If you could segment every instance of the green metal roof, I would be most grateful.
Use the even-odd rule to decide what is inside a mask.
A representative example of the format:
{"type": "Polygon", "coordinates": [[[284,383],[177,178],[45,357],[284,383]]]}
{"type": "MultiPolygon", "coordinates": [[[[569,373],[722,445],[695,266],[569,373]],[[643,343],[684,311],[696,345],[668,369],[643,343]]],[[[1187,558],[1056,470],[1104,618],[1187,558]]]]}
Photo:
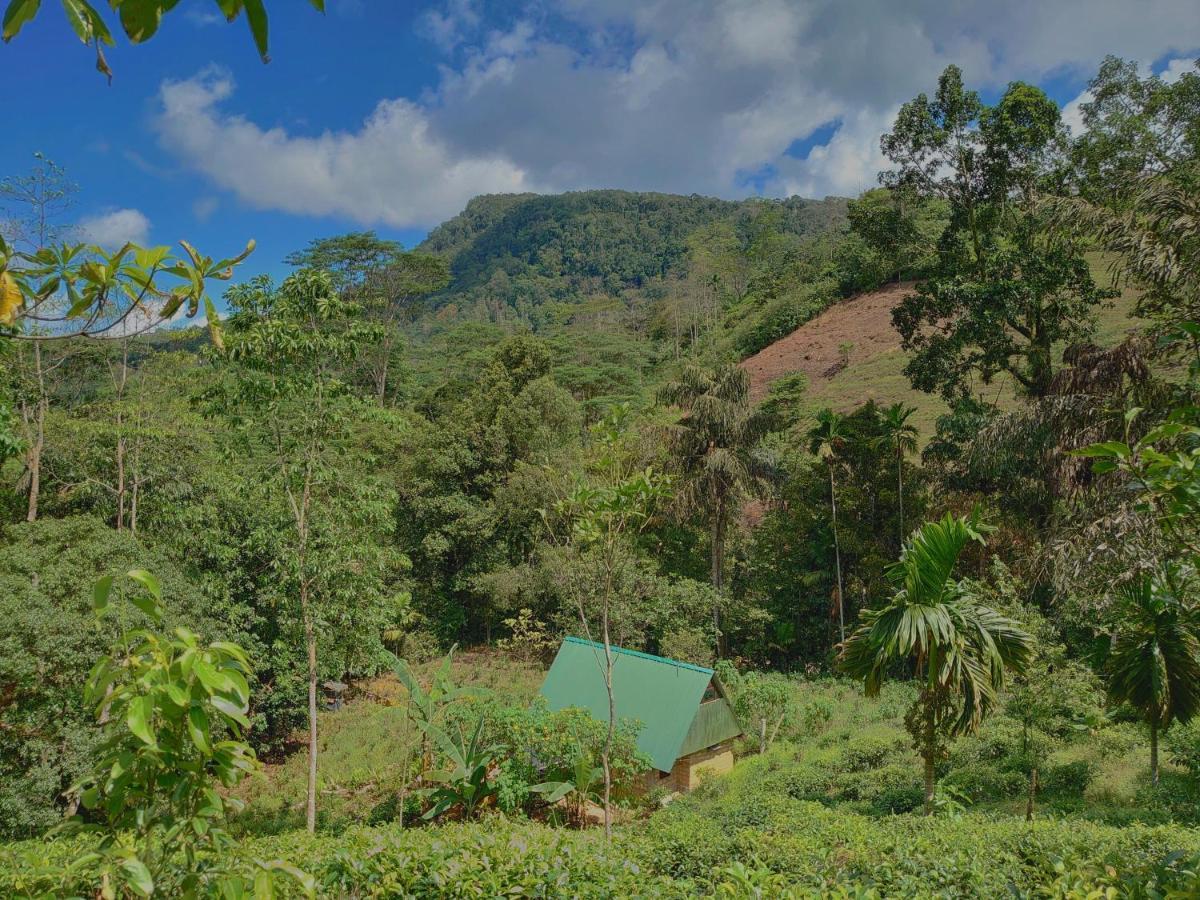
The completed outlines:
{"type": "MultiPolygon", "coordinates": [[[[730,738],[742,733],[718,683],[716,687],[722,696],[701,706],[708,683],[714,680],[714,670],[613,646],[613,685],[617,720],[632,719],[642,723],[637,745],[660,771],[669,772],[679,757],[730,738]]],[[[568,707],[584,708],[601,721],[608,721],[608,700],[604,680],[604,645],[568,636],[559,650],[540,691],[553,711],[568,707]]]]}

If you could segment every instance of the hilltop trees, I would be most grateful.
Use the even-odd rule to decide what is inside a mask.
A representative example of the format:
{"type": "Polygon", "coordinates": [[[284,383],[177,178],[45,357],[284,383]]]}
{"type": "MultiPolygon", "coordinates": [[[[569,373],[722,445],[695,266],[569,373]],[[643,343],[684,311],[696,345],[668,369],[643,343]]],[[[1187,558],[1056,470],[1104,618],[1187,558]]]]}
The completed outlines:
{"type": "Polygon", "coordinates": [[[892,319],[913,357],[905,369],[915,387],[950,399],[968,392],[974,375],[988,383],[1001,372],[1009,374],[1030,397],[1039,398],[1049,393],[1055,368],[1054,345],[1081,341],[1093,334],[1096,309],[1115,293],[1097,287],[1079,246],[1036,211],[1037,192],[1061,181],[1066,140],[1057,105],[1037,88],[1014,82],[994,107],[983,104],[976,93],[964,88],[959,70],[952,65],[942,74],[934,100],[921,95],[903,106],[892,132],[882,138],[883,150],[896,167],[880,176],[889,187],[913,191],[921,198],[939,198],[949,205],[950,221],[939,242],[939,264],[934,274],[896,307],[892,319]]]}

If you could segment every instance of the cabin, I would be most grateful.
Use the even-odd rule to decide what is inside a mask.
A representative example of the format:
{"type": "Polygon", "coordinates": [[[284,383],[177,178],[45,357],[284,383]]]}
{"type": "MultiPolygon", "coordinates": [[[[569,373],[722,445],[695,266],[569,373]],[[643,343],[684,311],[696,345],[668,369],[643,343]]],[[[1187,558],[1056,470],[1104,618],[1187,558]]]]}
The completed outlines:
{"type": "MultiPolygon", "coordinates": [[[[712,669],[613,646],[613,686],[617,721],[628,719],[642,723],[637,745],[650,759],[654,770],[646,782],[684,793],[697,786],[701,778],[730,771],[734,761],[730,742],[742,732],[724,689],[712,669]]],[[[563,642],[540,690],[552,711],[574,706],[588,710],[598,720],[608,722],[609,707],[604,675],[604,645],[569,636],[563,642]]]]}

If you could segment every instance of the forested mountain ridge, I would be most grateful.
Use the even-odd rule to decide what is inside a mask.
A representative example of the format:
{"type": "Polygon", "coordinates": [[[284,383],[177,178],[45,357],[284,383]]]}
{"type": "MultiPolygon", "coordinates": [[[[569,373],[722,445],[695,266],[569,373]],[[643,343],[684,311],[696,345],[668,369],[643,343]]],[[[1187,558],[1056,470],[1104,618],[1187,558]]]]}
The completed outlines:
{"type": "Polygon", "coordinates": [[[416,250],[442,256],[450,262],[451,283],[431,300],[433,308],[463,311],[482,304],[496,316],[513,313],[536,329],[547,324],[538,307],[554,301],[576,303],[597,295],[615,297],[629,291],[662,292],[663,281],[684,276],[698,245],[715,236],[749,245],[756,221],[769,222],[771,230],[797,240],[846,229],[846,198],[729,201],[710,197],[607,190],[593,190],[550,195],[522,194],[478,196],[470,201],[463,212],[436,227],[416,250]]]}

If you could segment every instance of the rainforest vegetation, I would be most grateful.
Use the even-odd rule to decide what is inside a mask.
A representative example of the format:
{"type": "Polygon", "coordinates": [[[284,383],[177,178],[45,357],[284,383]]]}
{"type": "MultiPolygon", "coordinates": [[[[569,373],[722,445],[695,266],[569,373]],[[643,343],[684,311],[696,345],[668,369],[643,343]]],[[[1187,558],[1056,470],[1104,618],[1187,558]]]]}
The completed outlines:
{"type": "MultiPolygon", "coordinates": [[[[48,158],[0,180],[0,888],[3,896],[917,896],[1186,897],[1200,891],[1200,168],[1200,72],[1167,82],[1111,57],[1094,77],[1078,134],[1040,88],[1017,82],[986,103],[953,66],[900,111],[881,145],[889,165],[859,198],[729,200],[610,190],[480,196],[410,249],[365,230],[315,238],[289,255],[285,278],[240,277],[241,256],[81,244],[68,226],[80,186],[48,158]],[[664,806],[662,792],[643,789],[638,722],[601,723],[580,710],[550,711],[536,693],[561,638],[570,633],[717,669],[744,727],[735,770],[664,806]],[[879,351],[863,335],[843,344],[829,370],[806,377],[803,355],[768,377],[741,363],[804,326],[819,337],[829,315],[854,323],[860,299],[900,286],[879,351]]],[[[133,41],[150,36],[128,2],[115,5],[133,41]]]]}

